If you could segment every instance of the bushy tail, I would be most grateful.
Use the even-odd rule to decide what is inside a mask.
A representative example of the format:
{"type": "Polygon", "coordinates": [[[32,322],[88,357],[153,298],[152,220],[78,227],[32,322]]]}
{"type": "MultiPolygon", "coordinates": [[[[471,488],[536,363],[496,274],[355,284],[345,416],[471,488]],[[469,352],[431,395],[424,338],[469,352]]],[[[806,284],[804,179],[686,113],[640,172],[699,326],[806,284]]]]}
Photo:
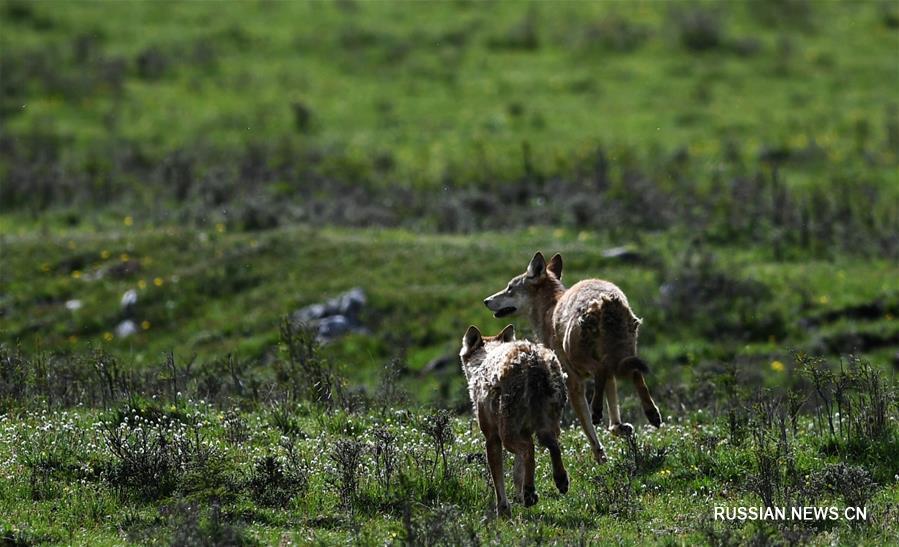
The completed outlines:
{"type": "Polygon", "coordinates": [[[526,369],[526,390],[529,410],[532,414],[535,423],[540,423],[549,410],[556,407],[555,411],[560,412],[566,401],[566,393],[563,379],[560,373],[559,378],[555,378],[549,367],[533,364],[526,369]]]}
{"type": "Polygon", "coordinates": [[[618,365],[618,369],[619,373],[629,372],[639,372],[643,374],[649,374],[650,370],[647,364],[641,358],[634,356],[623,359],[618,365]]]}

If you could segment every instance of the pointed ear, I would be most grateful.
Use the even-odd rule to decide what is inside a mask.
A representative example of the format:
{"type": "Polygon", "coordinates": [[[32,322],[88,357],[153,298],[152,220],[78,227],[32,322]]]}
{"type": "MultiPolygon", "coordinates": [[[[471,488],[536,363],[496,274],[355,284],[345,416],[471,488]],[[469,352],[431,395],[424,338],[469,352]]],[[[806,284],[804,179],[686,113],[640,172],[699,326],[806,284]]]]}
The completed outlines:
{"type": "Polygon", "coordinates": [[[515,340],[515,330],[513,325],[509,324],[496,336],[504,342],[510,342],[515,340]]]}
{"type": "Polygon", "coordinates": [[[469,326],[463,338],[463,347],[468,351],[472,350],[478,346],[482,343],[482,336],[478,328],[472,325],[473,326],[469,326]]]}
{"type": "Polygon", "coordinates": [[[527,278],[539,278],[545,275],[546,263],[542,253],[538,251],[534,256],[529,264],[527,271],[527,278]]]}
{"type": "Polygon", "coordinates": [[[556,253],[552,257],[547,267],[548,271],[554,274],[557,279],[561,280],[562,276],[562,271],[563,265],[562,258],[560,254],[556,253]]]}

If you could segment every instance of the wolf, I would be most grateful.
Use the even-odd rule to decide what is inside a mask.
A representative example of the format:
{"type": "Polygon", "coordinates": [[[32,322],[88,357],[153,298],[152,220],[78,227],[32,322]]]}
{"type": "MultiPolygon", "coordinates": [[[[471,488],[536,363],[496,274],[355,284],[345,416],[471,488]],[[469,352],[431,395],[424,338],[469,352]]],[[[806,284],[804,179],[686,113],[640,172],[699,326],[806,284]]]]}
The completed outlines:
{"type": "Polygon", "coordinates": [[[526,341],[515,341],[514,326],[508,325],[496,336],[483,336],[476,327],[470,326],[463,337],[460,358],[477,421],[486,441],[486,454],[496,496],[496,511],[499,516],[511,516],[510,506],[505,492],[503,472],[503,446],[515,455],[513,475],[515,490],[526,507],[534,505],[538,500],[534,482],[535,466],[533,437],[535,433],[539,444],[548,449],[552,463],[554,482],[560,493],[566,493],[569,485],[568,474],[563,464],[559,440],[561,415],[566,403],[565,375],[555,354],[546,347],[526,341]]]}
{"type": "Polygon", "coordinates": [[[582,280],[567,290],[561,282],[563,262],[558,253],[547,264],[542,253],[537,251],[524,273],[512,278],[504,289],[486,298],[483,303],[498,317],[526,314],[542,343],[554,350],[567,374],[568,393],[572,406],[592,448],[594,458],[598,463],[606,460],[605,452],[593,425],[602,422],[603,395],[608,405],[608,428],[615,435],[630,435],[633,431],[632,424],[621,422],[618,403],[616,379],[633,381],[648,421],[657,428],[661,425],[661,416],[644,379],[650,368],[637,355],[637,337],[641,321],[632,311],[624,293],[613,283],[598,279],[582,280]],[[592,403],[588,409],[585,381],[594,377],[595,387],[592,403]]]}

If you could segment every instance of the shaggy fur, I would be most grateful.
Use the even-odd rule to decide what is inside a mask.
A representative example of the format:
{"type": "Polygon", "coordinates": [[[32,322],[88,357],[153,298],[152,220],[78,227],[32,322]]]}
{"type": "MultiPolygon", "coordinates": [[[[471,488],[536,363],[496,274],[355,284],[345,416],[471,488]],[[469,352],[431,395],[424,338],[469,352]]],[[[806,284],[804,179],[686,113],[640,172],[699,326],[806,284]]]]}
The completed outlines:
{"type": "Polygon", "coordinates": [[[563,464],[558,439],[560,432],[560,418],[566,402],[565,375],[555,354],[545,347],[526,341],[514,341],[514,328],[510,325],[495,337],[482,337],[476,327],[470,326],[464,337],[460,356],[476,418],[485,437],[488,462],[495,489],[498,515],[509,516],[510,510],[504,487],[502,463],[502,447],[515,454],[514,480],[516,492],[527,507],[538,501],[534,483],[534,434],[540,444],[548,449],[552,460],[554,481],[560,492],[565,493],[568,488],[568,476],[563,464]]]}
{"type": "Polygon", "coordinates": [[[613,283],[597,279],[584,280],[566,290],[561,281],[563,260],[557,253],[547,264],[539,251],[531,261],[526,272],[512,279],[505,289],[485,299],[485,304],[498,318],[525,312],[544,344],[554,349],[567,374],[567,386],[572,406],[590,443],[597,461],[605,461],[605,453],[593,426],[601,422],[604,396],[608,406],[609,428],[614,434],[625,435],[633,432],[631,424],[621,422],[618,404],[616,378],[633,381],[649,422],[655,426],[661,425],[661,416],[643,379],[649,368],[637,355],[637,337],[641,320],[634,315],[623,292],[613,283]],[[585,380],[591,377],[596,380],[592,408],[588,408],[585,392],[585,380]]]}

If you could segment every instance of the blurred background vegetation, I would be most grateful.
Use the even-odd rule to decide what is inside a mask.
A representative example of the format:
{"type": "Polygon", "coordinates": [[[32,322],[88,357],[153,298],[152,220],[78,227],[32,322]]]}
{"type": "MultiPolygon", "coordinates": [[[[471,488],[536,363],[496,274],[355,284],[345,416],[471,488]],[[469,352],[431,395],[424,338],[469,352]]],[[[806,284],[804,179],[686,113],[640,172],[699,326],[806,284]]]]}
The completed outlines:
{"type": "Polygon", "coordinates": [[[453,352],[467,323],[500,329],[479,302],[523,269],[534,250],[564,252],[567,281],[598,275],[622,285],[645,320],[641,346],[663,377],[690,374],[693,368],[741,358],[773,376],[792,348],[826,354],[861,353],[882,364],[898,362],[899,242],[899,6],[894,2],[826,2],[771,0],[752,2],[441,3],[333,2],[7,2],[0,3],[0,222],[4,259],[0,277],[0,330],[5,343],[52,350],[100,346],[142,362],[158,360],[163,351],[210,357],[232,353],[264,361],[277,348],[279,320],[298,309],[360,285],[369,297],[361,316],[367,330],[329,344],[333,358],[364,379],[386,360],[399,357],[414,370],[453,352]],[[122,338],[115,330],[127,319],[136,331],[122,338]],[[131,289],[138,301],[123,307],[122,298],[131,289]]]}
{"type": "MultiPolygon", "coordinates": [[[[113,2],[0,0],[0,544],[412,544],[653,543],[697,545],[889,544],[899,526],[899,409],[895,395],[899,350],[899,2],[886,1],[370,2],[113,2]],[[620,285],[641,318],[640,352],[653,369],[648,381],[666,424],[648,428],[630,386],[621,386],[622,415],[638,427],[626,441],[601,431],[611,462],[596,466],[570,411],[563,418],[563,447],[573,486],[565,497],[551,493],[547,459],[537,456],[540,505],[515,508],[510,522],[494,521],[482,448],[456,354],[468,324],[492,334],[504,327],[480,302],[524,269],[536,250],[564,255],[564,282],[599,276],[620,285]],[[866,506],[869,522],[712,522],[711,508],[773,506],[866,506]]],[[[530,334],[525,320],[515,319],[520,337],[530,334]]]]}

